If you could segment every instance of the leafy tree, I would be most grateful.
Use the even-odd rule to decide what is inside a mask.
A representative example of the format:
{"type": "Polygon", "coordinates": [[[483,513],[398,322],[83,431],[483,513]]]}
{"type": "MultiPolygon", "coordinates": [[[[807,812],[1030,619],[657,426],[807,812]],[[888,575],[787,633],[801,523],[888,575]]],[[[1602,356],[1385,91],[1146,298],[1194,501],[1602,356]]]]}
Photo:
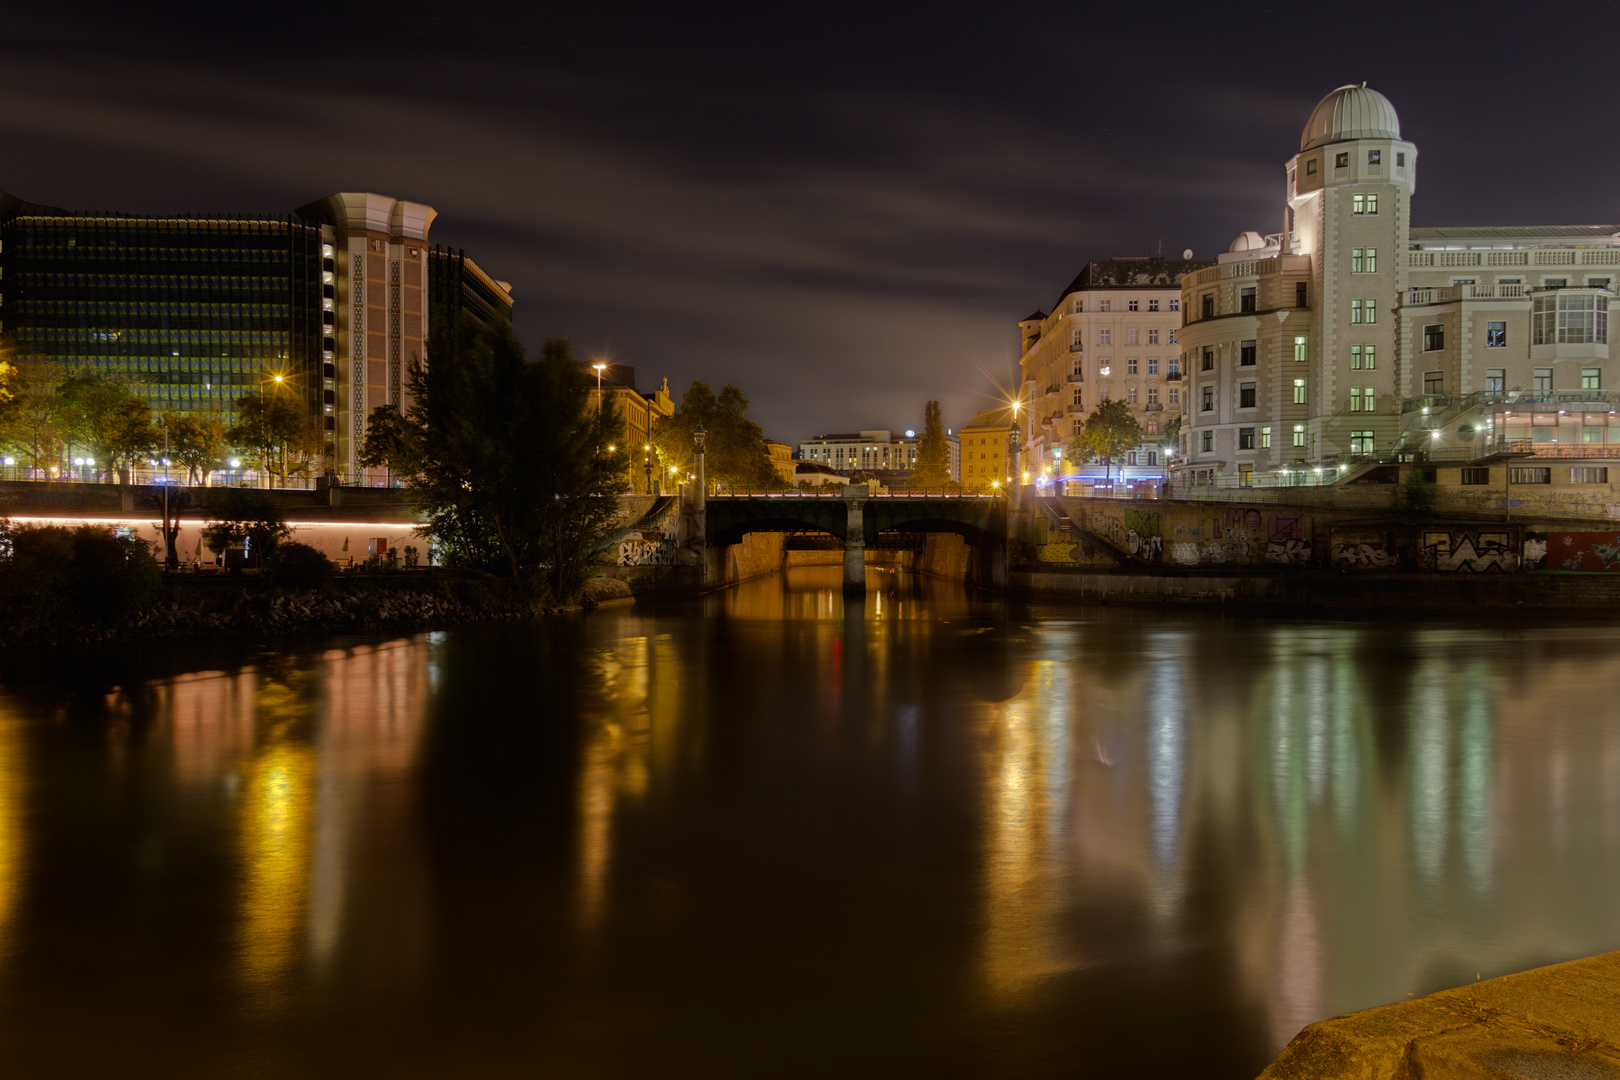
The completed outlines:
{"type": "Polygon", "coordinates": [[[547,341],[537,362],[528,363],[509,326],[489,330],[466,318],[451,334],[445,327],[435,331],[431,367],[412,359],[409,376],[414,402],[398,422],[390,415],[367,448],[373,459],[410,478],[406,485],[429,521],[427,528],[451,564],[496,571],[561,603],[576,599],[590,575],[595,559],[611,535],[628,455],[622,448],[610,453],[619,423],[611,412],[590,408],[592,383],[561,338],[547,341]]]}
{"type": "Polygon", "coordinates": [[[1420,516],[1433,514],[1438,507],[1438,490],[1436,484],[1429,480],[1420,469],[1409,469],[1404,479],[1402,495],[1405,508],[1411,515],[1420,516]]]}
{"type": "Polygon", "coordinates": [[[221,420],[213,414],[181,413],[166,411],[160,415],[167,430],[169,458],[187,469],[188,481],[194,483],[200,481],[206,486],[210,473],[222,465],[227,448],[227,432],[221,420]]]}
{"type": "Polygon", "coordinates": [[[923,436],[918,446],[918,455],[911,479],[911,486],[922,489],[942,489],[950,484],[948,447],[942,419],[939,401],[930,401],[926,404],[923,436]]]}
{"type": "Polygon", "coordinates": [[[1112,460],[1139,446],[1143,438],[1141,426],[1124,401],[1116,399],[1099,403],[1085,421],[1080,434],[1073,439],[1066,453],[1071,461],[1102,460],[1105,464],[1105,478],[1110,477],[1112,460]]]}
{"type": "Polygon", "coordinates": [[[1160,441],[1161,449],[1171,454],[1180,453],[1180,436],[1183,418],[1178,416],[1165,426],[1160,441]]]}
{"type": "Polygon", "coordinates": [[[5,557],[0,559],[0,601],[16,612],[37,616],[114,620],[155,596],[160,587],[158,569],[152,558],[150,545],[140,539],[119,537],[106,528],[85,525],[75,529],[51,526],[5,529],[5,557]]]}
{"type": "Polygon", "coordinates": [[[411,427],[396,405],[387,404],[374,407],[367,423],[366,432],[358,462],[365,468],[384,468],[397,475],[404,471],[410,460],[411,427]]]}
{"type": "Polygon", "coordinates": [[[673,416],[657,420],[651,438],[663,468],[675,467],[683,476],[695,469],[694,433],[700,422],[707,433],[705,447],[706,481],[736,489],[775,490],[784,485],[771,461],[761,427],[745,416],[749,401],[735,385],[726,384],[717,396],[709,385],[696,379],[683,395],[680,407],[673,416]]]}
{"type": "Polygon", "coordinates": [[[9,397],[0,408],[0,426],[5,444],[29,461],[30,467],[40,473],[60,463],[64,444],[70,433],[67,403],[61,390],[68,374],[62,365],[52,361],[32,360],[9,364],[5,384],[9,397]]]}
{"type": "Polygon", "coordinates": [[[66,417],[75,439],[88,445],[96,458],[98,471],[115,471],[120,483],[128,484],[134,459],[149,455],[162,439],[153,422],[150,406],[144,399],[130,391],[123,381],[96,374],[87,374],[68,379],[62,386],[66,417]]]}
{"type": "Polygon", "coordinates": [[[247,540],[249,550],[263,557],[272,557],[279,544],[291,534],[279,505],[266,493],[251,489],[229,488],[218,489],[209,506],[209,522],[204,529],[204,541],[212,552],[219,554],[229,547],[247,540]]]}
{"type": "Polygon", "coordinates": [[[289,455],[297,465],[299,448],[304,444],[309,424],[308,410],[302,399],[292,392],[275,391],[268,393],[255,391],[237,399],[237,423],[227,431],[227,439],[247,457],[272,474],[284,478],[289,473],[289,455]]]}

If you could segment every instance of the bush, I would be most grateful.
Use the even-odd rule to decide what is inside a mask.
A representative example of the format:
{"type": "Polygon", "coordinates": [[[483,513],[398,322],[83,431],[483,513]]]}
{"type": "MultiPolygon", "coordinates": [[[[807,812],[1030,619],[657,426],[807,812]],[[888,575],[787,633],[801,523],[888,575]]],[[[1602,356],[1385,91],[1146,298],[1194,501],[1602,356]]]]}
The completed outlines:
{"type": "Polygon", "coordinates": [[[1434,513],[1438,504],[1438,493],[1436,485],[1425,477],[1421,470],[1414,468],[1407,473],[1404,483],[1403,502],[1408,512],[1414,515],[1426,515],[1434,513]]]}
{"type": "Polygon", "coordinates": [[[334,569],[333,565],[325,555],[310,545],[292,541],[283,541],[276,546],[270,564],[273,585],[298,589],[319,587],[328,581],[334,569]]]}
{"type": "Polygon", "coordinates": [[[132,537],[120,537],[103,528],[84,526],[74,529],[50,526],[18,528],[7,533],[8,551],[0,561],[0,600],[15,610],[46,618],[71,618],[92,621],[115,621],[156,596],[161,587],[160,573],[149,543],[132,537]]]}

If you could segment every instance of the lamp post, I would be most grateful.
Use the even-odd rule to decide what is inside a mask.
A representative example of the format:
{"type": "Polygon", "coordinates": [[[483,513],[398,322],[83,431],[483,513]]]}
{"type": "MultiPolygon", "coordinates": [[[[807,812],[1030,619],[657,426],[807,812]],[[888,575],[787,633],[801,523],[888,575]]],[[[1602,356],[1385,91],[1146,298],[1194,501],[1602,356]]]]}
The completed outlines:
{"type": "Polygon", "coordinates": [[[644,462],[646,477],[646,494],[651,495],[655,494],[654,490],[654,486],[650,445],[644,445],[644,462]]]}
{"type": "Polygon", "coordinates": [[[700,505],[706,491],[705,456],[705,448],[707,433],[700,422],[694,431],[693,438],[695,448],[696,466],[695,477],[700,505]]]}

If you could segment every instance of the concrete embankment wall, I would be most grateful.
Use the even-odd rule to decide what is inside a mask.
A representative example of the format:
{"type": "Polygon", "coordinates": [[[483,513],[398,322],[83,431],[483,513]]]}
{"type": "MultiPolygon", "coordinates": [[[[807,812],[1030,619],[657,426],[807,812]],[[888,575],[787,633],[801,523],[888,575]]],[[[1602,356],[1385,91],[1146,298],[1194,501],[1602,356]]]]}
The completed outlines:
{"type": "Polygon", "coordinates": [[[1427,1080],[1483,1080],[1488,1077],[1579,1078],[1586,1080],[1620,1077],[1620,952],[1609,953],[1470,984],[1422,997],[1328,1019],[1305,1027],[1264,1071],[1259,1080],[1373,1080],[1377,1078],[1423,1078],[1427,1080]]]}
{"type": "Polygon", "coordinates": [[[1009,581],[1013,591],[1030,597],[1124,604],[1159,604],[1205,606],[1244,605],[1336,610],[1401,610],[1417,612],[1524,612],[1612,614],[1620,609],[1620,577],[1607,575],[1354,573],[1325,570],[1208,572],[1143,569],[1095,570],[1012,571],[1009,581]]]}

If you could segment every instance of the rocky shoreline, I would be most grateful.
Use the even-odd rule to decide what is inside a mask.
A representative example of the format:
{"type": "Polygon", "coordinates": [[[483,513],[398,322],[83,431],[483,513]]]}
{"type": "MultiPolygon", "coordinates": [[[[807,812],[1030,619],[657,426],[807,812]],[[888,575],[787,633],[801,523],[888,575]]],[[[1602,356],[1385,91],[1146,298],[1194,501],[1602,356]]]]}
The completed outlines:
{"type": "Polygon", "coordinates": [[[630,598],[624,583],[595,578],[580,605],[546,606],[515,596],[505,582],[443,578],[423,581],[384,579],[354,582],[341,580],[317,589],[263,588],[250,581],[233,587],[211,582],[207,588],[172,582],[160,598],[111,623],[38,618],[25,611],[8,611],[0,624],[0,647],[160,640],[181,638],[316,633],[363,633],[393,630],[425,630],[465,624],[530,618],[593,607],[609,601],[630,598]]]}

